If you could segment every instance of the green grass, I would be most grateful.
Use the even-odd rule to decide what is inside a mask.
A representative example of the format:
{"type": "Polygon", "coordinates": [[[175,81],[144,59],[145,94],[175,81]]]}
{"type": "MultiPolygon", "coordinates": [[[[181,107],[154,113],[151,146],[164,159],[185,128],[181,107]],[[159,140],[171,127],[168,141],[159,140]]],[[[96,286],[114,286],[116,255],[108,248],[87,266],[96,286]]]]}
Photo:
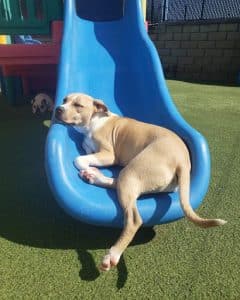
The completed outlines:
{"type": "Polygon", "coordinates": [[[118,236],[119,230],[92,227],[75,221],[65,215],[55,202],[47,184],[44,168],[44,144],[48,128],[44,125],[49,116],[39,118],[32,115],[30,107],[26,106],[16,108],[7,106],[1,97],[0,106],[0,157],[1,161],[0,192],[0,299],[182,299],[240,299],[240,255],[239,238],[240,234],[239,223],[240,208],[239,195],[240,157],[239,153],[240,137],[240,88],[195,84],[173,81],[168,81],[169,88],[179,109],[188,122],[204,134],[208,141],[212,156],[212,179],[208,194],[198,211],[202,216],[222,218],[228,220],[227,224],[220,228],[205,230],[196,227],[184,219],[180,221],[140,231],[132,245],[127,249],[118,267],[110,272],[100,274],[96,268],[106,250],[118,236]]]}

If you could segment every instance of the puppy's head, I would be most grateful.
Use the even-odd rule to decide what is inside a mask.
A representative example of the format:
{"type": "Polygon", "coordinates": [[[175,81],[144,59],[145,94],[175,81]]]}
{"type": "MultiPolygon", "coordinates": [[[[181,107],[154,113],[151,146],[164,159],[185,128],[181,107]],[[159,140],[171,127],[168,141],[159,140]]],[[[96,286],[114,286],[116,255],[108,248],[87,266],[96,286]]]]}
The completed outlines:
{"type": "Polygon", "coordinates": [[[95,99],[85,94],[75,93],[71,94],[64,98],[63,104],[57,107],[55,113],[55,117],[59,120],[67,124],[75,126],[84,127],[89,126],[91,119],[95,113],[107,113],[108,110],[104,103],[100,100],[95,99]]]}
{"type": "Polygon", "coordinates": [[[39,94],[37,94],[31,102],[32,106],[32,112],[35,113],[43,113],[48,110],[51,111],[51,109],[53,106],[53,101],[47,94],[41,93],[39,94]]]}

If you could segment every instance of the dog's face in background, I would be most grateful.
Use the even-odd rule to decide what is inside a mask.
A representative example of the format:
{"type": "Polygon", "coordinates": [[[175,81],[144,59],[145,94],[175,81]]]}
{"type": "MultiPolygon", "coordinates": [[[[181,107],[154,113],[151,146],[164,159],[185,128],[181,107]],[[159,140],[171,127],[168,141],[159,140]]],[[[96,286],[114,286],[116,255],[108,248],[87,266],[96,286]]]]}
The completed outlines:
{"type": "Polygon", "coordinates": [[[40,113],[40,114],[44,113],[48,111],[51,112],[53,109],[54,105],[53,101],[49,95],[42,93],[38,94],[37,94],[31,102],[32,106],[32,112],[35,114],[40,113]]]}
{"type": "Polygon", "coordinates": [[[92,117],[96,113],[101,112],[106,113],[108,110],[104,103],[100,100],[95,99],[87,95],[78,93],[73,93],[75,94],[70,94],[63,99],[63,104],[57,107],[55,113],[55,117],[59,120],[67,124],[75,126],[84,127],[88,126],[92,117]]]}

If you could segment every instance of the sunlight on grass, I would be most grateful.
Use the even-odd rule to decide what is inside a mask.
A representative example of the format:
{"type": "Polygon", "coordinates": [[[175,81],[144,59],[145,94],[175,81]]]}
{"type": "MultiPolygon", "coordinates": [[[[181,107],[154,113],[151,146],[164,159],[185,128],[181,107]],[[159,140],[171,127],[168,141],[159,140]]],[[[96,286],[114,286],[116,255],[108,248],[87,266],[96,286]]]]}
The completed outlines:
{"type": "Polygon", "coordinates": [[[51,120],[44,120],[43,123],[44,126],[48,128],[50,128],[51,124],[51,120]]]}

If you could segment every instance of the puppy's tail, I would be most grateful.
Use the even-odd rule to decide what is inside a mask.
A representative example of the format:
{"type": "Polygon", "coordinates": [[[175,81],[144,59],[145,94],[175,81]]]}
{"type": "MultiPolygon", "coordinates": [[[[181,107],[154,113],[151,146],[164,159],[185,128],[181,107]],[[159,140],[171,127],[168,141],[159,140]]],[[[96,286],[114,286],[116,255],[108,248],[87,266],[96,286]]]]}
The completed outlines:
{"type": "Polygon", "coordinates": [[[180,202],[183,210],[187,218],[195,224],[201,227],[205,228],[223,225],[227,222],[226,221],[221,219],[205,219],[198,216],[191,207],[189,198],[190,196],[190,170],[183,168],[177,171],[178,178],[180,197],[180,202]]]}

